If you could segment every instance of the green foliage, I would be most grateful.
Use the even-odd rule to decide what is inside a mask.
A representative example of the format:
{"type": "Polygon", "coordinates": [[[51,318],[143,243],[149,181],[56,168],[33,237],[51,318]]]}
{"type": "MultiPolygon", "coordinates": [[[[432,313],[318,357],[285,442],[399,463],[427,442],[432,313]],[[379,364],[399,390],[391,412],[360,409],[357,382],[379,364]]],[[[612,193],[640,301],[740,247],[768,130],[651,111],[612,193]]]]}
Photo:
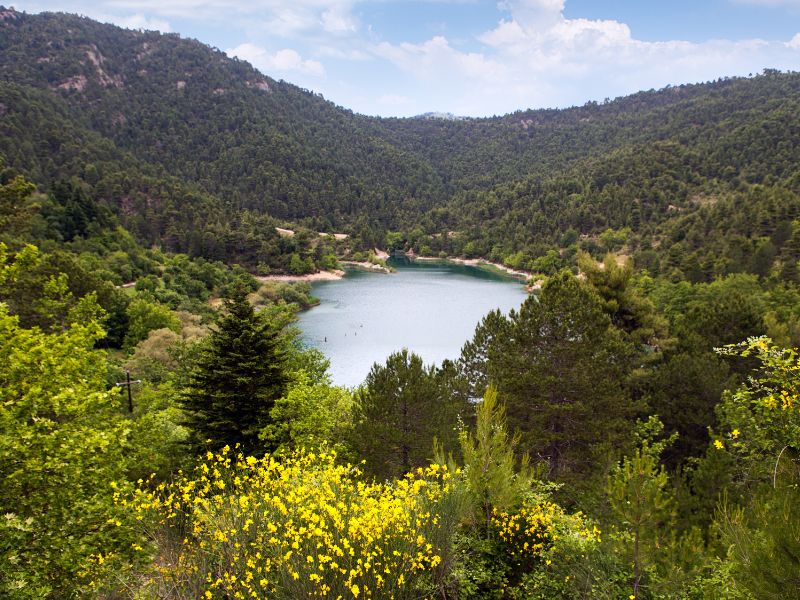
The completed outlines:
{"type": "Polygon", "coordinates": [[[560,270],[565,267],[565,265],[558,251],[551,249],[544,255],[537,258],[530,263],[530,268],[532,271],[546,275],[554,275],[560,270]]]}
{"type": "Polygon", "coordinates": [[[22,325],[28,327],[37,325],[46,329],[56,329],[65,325],[64,318],[71,308],[83,297],[92,294],[106,313],[105,326],[107,331],[106,342],[115,347],[120,347],[127,328],[127,314],[128,298],[110,282],[81,265],[81,261],[72,254],[59,250],[48,253],[40,252],[35,264],[26,269],[13,281],[0,286],[0,295],[12,313],[18,316],[22,325]]]}
{"type": "Polygon", "coordinates": [[[93,349],[94,343],[104,335],[98,321],[98,308],[82,301],[68,328],[52,334],[20,327],[17,319],[9,315],[5,306],[0,304],[0,400],[0,512],[5,515],[0,525],[0,596],[15,598],[74,598],[100,588],[138,559],[133,547],[139,541],[129,526],[119,527],[121,521],[130,524],[132,516],[114,508],[112,485],[124,478],[127,461],[126,452],[130,431],[119,415],[120,396],[106,390],[104,354],[93,349]]]}
{"type": "Polygon", "coordinates": [[[464,346],[473,356],[464,358],[479,367],[472,372],[485,368],[483,376],[495,385],[507,405],[509,425],[520,431],[524,448],[547,462],[549,476],[558,480],[581,479],[586,482],[594,475],[604,474],[611,455],[626,446],[627,420],[635,413],[635,407],[623,385],[630,368],[631,349],[611,323],[597,294],[568,273],[564,272],[550,279],[543,287],[540,296],[527,299],[518,312],[512,311],[503,324],[496,315],[481,326],[472,345],[464,346]]]}
{"type": "Polygon", "coordinates": [[[263,282],[251,298],[257,305],[282,302],[296,305],[299,309],[304,310],[316,305],[319,303],[319,299],[315,298],[311,293],[311,286],[306,282],[293,282],[267,281],[263,282]]]}
{"type": "Polygon", "coordinates": [[[631,233],[630,228],[625,228],[619,231],[609,228],[599,235],[599,242],[606,252],[614,252],[620,250],[627,241],[628,237],[631,233]]]}
{"type": "Polygon", "coordinates": [[[645,574],[656,559],[659,550],[667,546],[665,538],[675,526],[674,501],[669,489],[669,478],[663,466],[659,464],[659,458],[665,447],[674,442],[677,434],[666,440],[654,441],[663,431],[663,425],[656,417],[651,417],[647,422],[640,424],[639,444],[632,454],[625,457],[612,471],[607,481],[606,492],[612,511],[627,535],[625,541],[626,545],[630,544],[630,553],[633,566],[632,595],[639,598],[641,588],[652,586],[645,574]]]}
{"type": "Polygon", "coordinates": [[[733,392],[726,393],[718,407],[718,424],[706,463],[725,463],[731,474],[731,486],[725,491],[719,504],[716,522],[729,549],[726,568],[743,596],[755,598],[800,598],[797,574],[800,563],[800,514],[797,510],[798,496],[797,442],[800,431],[797,402],[800,381],[797,374],[799,363],[796,351],[777,347],[767,338],[761,337],[717,350],[720,354],[756,358],[757,365],[748,381],[733,392]]]}
{"type": "Polygon", "coordinates": [[[732,578],[740,588],[747,591],[751,597],[760,600],[791,600],[800,598],[800,583],[797,576],[800,571],[800,498],[797,468],[794,464],[789,485],[782,481],[780,487],[765,490],[758,494],[746,509],[722,503],[719,510],[718,521],[725,542],[730,545],[732,557],[732,578]]]}
{"type": "Polygon", "coordinates": [[[404,350],[389,355],[384,365],[374,364],[366,379],[363,387],[356,392],[354,410],[353,447],[366,461],[366,471],[378,478],[400,477],[414,468],[428,463],[433,454],[433,443],[436,438],[445,449],[451,450],[457,447],[455,427],[458,418],[466,409],[463,400],[451,393],[446,383],[434,367],[425,367],[419,355],[404,350]]]}
{"type": "Polygon", "coordinates": [[[696,457],[704,455],[710,441],[708,428],[717,426],[715,409],[724,391],[735,385],[735,380],[728,365],[718,356],[710,352],[696,353],[680,352],[672,355],[657,367],[647,383],[648,401],[651,411],[661,417],[667,431],[679,434],[676,442],[665,450],[663,458],[671,466],[676,466],[689,457],[696,457]]]}
{"type": "Polygon", "coordinates": [[[510,597],[516,600],[549,600],[555,598],[629,598],[626,576],[627,566],[611,546],[603,540],[588,540],[568,530],[559,538],[559,543],[549,550],[543,564],[523,575],[520,582],[515,589],[509,590],[510,597]]]}
{"type": "MultiPolygon", "coordinates": [[[[35,190],[35,185],[18,174],[11,181],[0,184],[0,235],[5,236],[10,235],[19,236],[29,225],[31,219],[38,207],[30,201],[32,195],[35,190]]],[[[4,165],[0,158],[0,170],[4,165]]]]}
{"type": "Polygon", "coordinates": [[[347,455],[346,443],[351,438],[353,400],[351,394],[345,389],[333,386],[327,376],[313,380],[304,369],[293,374],[293,379],[288,388],[286,395],[276,400],[270,412],[271,422],[261,432],[259,436],[267,446],[279,453],[302,449],[309,451],[317,450],[324,446],[334,450],[341,456],[347,455]]]}
{"type": "Polygon", "coordinates": [[[529,466],[529,458],[526,453],[518,460],[517,453],[520,439],[518,434],[511,435],[508,430],[504,406],[498,402],[496,389],[489,387],[477,408],[477,418],[474,434],[462,428],[459,438],[464,465],[463,472],[475,504],[475,521],[484,530],[486,539],[490,538],[490,520],[493,509],[508,510],[519,506],[526,493],[530,491],[533,483],[533,474],[529,466]]]}
{"type": "Polygon", "coordinates": [[[143,298],[137,298],[130,303],[127,310],[127,314],[129,322],[125,340],[125,347],[131,349],[147,338],[150,332],[161,329],[166,329],[176,332],[180,332],[180,322],[176,315],[167,307],[143,298]]]}
{"type": "Polygon", "coordinates": [[[233,447],[239,444],[244,452],[261,455],[265,449],[258,439],[258,435],[271,421],[270,413],[277,399],[284,395],[288,380],[285,364],[287,347],[281,331],[285,323],[266,311],[256,312],[247,299],[245,290],[240,287],[226,303],[225,313],[220,316],[197,360],[180,402],[186,413],[186,421],[195,448],[220,448],[226,445],[233,447]]]}
{"type": "Polygon", "coordinates": [[[156,387],[143,383],[134,392],[134,411],[130,423],[127,479],[131,481],[146,479],[154,474],[159,481],[167,480],[180,469],[191,467],[191,457],[187,451],[187,444],[189,433],[183,422],[184,417],[179,404],[179,393],[171,383],[164,383],[156,387]]]}
{"type": "Polygon", "coordinates": [[[605,310],[615,327],[626,334],[637,347],[647,346],[647,352],[642,352],[651,361],[659,356],[658,352],[674,347],[675,340],[669,337],[667,320],[657,310],[652,301],[635,285],[633,264],[629,259],[619,262],[614,254],[607,254],[601,264],[596,263],[586,252],[578,252],[577,263],[586,280],[603,300],[605,310]]]}
{"type": "Polygon", "coordinates": [[[14,255],[13,261],[9,262],[8,248],[5,243],[0,242],[0,285],[3,285],[14,282],[24,273],[38,263],[39,257],[38,251],[36,247],[32,245],[27,245],[19,252],[14,255]]]}
{"type": "Polygon", "coordinates": [[[499,310],[493,310],[486,315],[477,326],[472,339],[466,342],[462,348],[458,364],[459,370],[469,384],[471,398],[476,399],[484,397],[489,385],[488,374],[490,351],[497,347],[510,333],[510,323],[499,310]]]}
{"type": "MultiPolygon", "coordinates": [[[[472,509],[465,512],[460,535],[456,536],[456,552],[460,559],[454,574],[457,581],[458,598],[553,598],[557,589],[563,596],[582,587],[575,585],[575,571],[586,566],[587,555],[595,554],[600,538],[598,529],[580,513],[570,515],[548,498],[556,486],[548,486],[537,480],[528,463],[527,454],[517,460],[519,436],[509,436],[503,406],[497,402],[497,392],[490,386],[477,409],[477,421],[474,433],[462,431],[460,437],[464,462],[462,474],[472,509]],[[570,573],[556,579],[556,584],[552,586],[554,572],[570,573]]],[[[595,578],[596,582],[603,581],[601,575],[595,578]]]]}
{"type": "Polygon", "coordinates": [[[797,448],[797,441],[800,437],[800,404],[797,399],[800,392],[800,360],[796,350],[776,347],[768,338],[749,338],[743,343],[718,349],[721,354],[756,358],[758,365],[748,382],[732,393],[725,394],[718,408],[719,429],[713,444],[716,450],[730,453],[737,462],[737,480],[744,485],[770,482],[774,483],[781,456],[785,451],[794,452],[797,448]]]}
{"type": "Polygon", "coordinates": [[[133,353],[125,365],[126,370],[130,371],[136,378],[145,378],[149,381],[157,384],[163,382],[178,366],[172,349],[181,342],[181,336],[168,328],[161,328],[149,332],[148,337],[136,346],[133,353]]]}

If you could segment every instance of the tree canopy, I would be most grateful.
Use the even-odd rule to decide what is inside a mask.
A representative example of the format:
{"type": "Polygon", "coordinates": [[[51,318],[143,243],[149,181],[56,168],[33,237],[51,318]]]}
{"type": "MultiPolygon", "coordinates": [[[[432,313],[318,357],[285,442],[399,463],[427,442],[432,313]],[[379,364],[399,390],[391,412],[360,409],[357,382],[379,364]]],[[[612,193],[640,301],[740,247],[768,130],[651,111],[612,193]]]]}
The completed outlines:
{"type": "Polygon", "coordinates": [[[248,300],[245,289],[237,288],[226,303],[226,310],[219,318],[196,362],[181,402],[184,409],[194,445],[199,448],[240,447],[243,452],[261,454],[266,450],[259,440],[259,434],[271,421],[271,413],[277,399],[285,393],[288,380],[286,369],[286,342],[282,337],[283,323],[255,310],[248,300]]]}

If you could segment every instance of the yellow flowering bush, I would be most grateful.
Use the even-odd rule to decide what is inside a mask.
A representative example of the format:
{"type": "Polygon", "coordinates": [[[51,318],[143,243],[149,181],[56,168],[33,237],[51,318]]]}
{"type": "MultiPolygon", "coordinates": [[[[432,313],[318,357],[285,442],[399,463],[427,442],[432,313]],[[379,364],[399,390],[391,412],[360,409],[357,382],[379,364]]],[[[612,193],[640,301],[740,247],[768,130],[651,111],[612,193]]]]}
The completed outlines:
{"type": "Polygon", "coordinates": [[[722,355],[738,357],[753,357],[758,363],[745,384],[735,391],[726,393],[717,409],[719,431],[712,445],[718,451],[726,451],[738,462],[741,481],[751,481],[757,478],[767,481],[774,480],[776,461],[780,458],[782,449],[795,447],[800,436],[800,360],[798,350],[778,347],[768,337],[750,338],[743,343],[716,349],[722,355]]]}
{"type": "Polygon", "coordinates": [[[140,489],[131,506],[143,522],[155,514],[161,525],[168,526],[179,539],[172,557],[163,547],[160,572],[152,579],[152,586],[168,586],[184,597],[231,598],[399,598],[419,597],[442,564],[442,528],[450,526],[441,509],[453,492],[450,473],[446,466],[432,465],[391,483],[366,483],[355,466],[337,464],[334,452],[298,453],[280,460],[268,456],[261,459],[234,454],[226,447],[218,454],[209,453],[194,475],[151,491],[140,489]]]}
{"type": "Polygon", "coordinates": [[[519,511],[511,513],[494,509],[491,522],[497,531],[498,537],[504,544],[508,550],[508,554],[518,561],[538,555],[552,540],[552,530],[553,512],[558,508],[551,503],[546,502],[533,506],[525,505],[519,511]]]}
{"type": "Polygon", "coordinates": [[[585,543],[600,542],[600,531],[586,520],[581,513],[568,514],[558,505],[549,501],[534,501],[528,500],[517,510],[508,512],[494,509],[491,518],[491,524],[510,561],[518,566],[528,568],[534,563],[542,560],[549,562],[550,551],[568,536],[585,543]]]}

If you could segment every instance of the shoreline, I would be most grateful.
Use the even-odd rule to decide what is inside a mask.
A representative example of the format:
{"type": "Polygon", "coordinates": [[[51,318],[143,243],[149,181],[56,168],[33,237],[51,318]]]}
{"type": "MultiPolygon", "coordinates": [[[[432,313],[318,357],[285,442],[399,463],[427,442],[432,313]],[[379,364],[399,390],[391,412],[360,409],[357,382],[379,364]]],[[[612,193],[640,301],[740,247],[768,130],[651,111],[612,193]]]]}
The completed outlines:
{"type": "Polygon", "coordinates": [[[363,261],[364,262],[354,261],[342,260],[338,263],[343,266],[359,270],[386,274],[390,274],[392,271],[388,268],[381,265],[363,261]]]}
{"type": "MultiPolygon", "coordinates": [[[[346,276],[346,270],[342,269],[335,269],[300,275],[281,274],[267,275],[254,275],[257,281],[262,282],[274,281],[291,283],[302,282],[308,282],[335,281],[340,280],[346,276]]],[[[386,267],[374,263],[342,260],[338,263],[346,268],[377,273],[390,274],[392,271],[386,267]]]]}
{"type": "MultiPolygon", "coordinates": [[[[479,258],[466,259],[455,257],[436,257],[411,255],[407,257],[412,261],[448,263],[473,267],[497,272],[502,275],[521,281],[532,291],[540,287],[539,282],[529,283],[534,274],[509,267],[502,264],[479,258]]],[[[346,270],[339,269],[328,271],[322,271],[301,275],[280,274],[255,276],[258,281],[263,282],[275,281],[292,283],[297,282],[306,282],[335,281],[340,280],[346,276],[346,270]]],[[[391,274],[392,270],[381,265],[368,262],[342,260],[338,263],[346,269],[352,269],[374,273],[391,274]]]]}
{"type": "Polygon", "coordinates": [[[344,277],[345,272],[339,269],[331,271],[322,271],[301,275],[278,274],[274,275],[258,275],[254,276],[257,281],[264,282],[272,281],[287,282],[301,282],[332,281],[339,280],[344,277]]]}
{"type": "Polygon", "coordinates": [[[486,267],[490,267],[495,270],[500,271],[514,278],[527,281],[533,277],[534,274],[511,268],[501,264],[478,258],[472,259],[467,259],[452,257],[441,258],[437,257],[430,257],[414,256],[409,258],[412,260],[427,262],[448,262],[461,265],[477,267],[477,268],[486,267]]]}

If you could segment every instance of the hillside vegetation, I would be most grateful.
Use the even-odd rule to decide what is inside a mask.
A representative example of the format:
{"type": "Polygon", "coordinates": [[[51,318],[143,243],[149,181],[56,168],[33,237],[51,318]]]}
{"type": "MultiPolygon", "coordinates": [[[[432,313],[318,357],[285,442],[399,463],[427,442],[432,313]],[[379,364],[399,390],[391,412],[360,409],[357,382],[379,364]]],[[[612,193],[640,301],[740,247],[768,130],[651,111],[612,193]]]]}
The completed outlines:
{"type": "Polygon", "coordinates": [[[800,188],[800,74],[769,72],[753,77],[665,89],[565,110],[531,110],[489,119],[382,119],[359,116],[180,35],[130,31],[63,14],[28,15],[0,7],[0,481],[0,597],[16,599],[165,598],[540,600],[559,598],[747,600],[800,599],[800,397],[800,188]],[[443,256],[480,257],[529,271],[537,289],[517,310],[485,314],[458,357],[435,366],[399,347],[354,390],[334,385],[323,354],[300,343],[293,319],[315,302],[309,285],[266,281],[257,275],[334,269],[341,258],[376,260],[374,248],[443,256]]]}
{"type": "Polygon", "coordinates": [[[558,253],[565,264],[574,263],[572,230],[579,235],[578,246],[602,255],[600,235],[611,230],[643,267],[698,281],[740,270],[760,274],[782,267],[783,246],[797,214],[800,75],[770,72],[751,78],[669,88],[564,110],[529,110],[489,119],[381,119],[357,115],[293,85],[264,76],[243,62],[180,35],[130,31],[63,14],[29,15],[7,11],[2,21],[0,104],[3,108],[1,152],[7,163],[42,186],[57,178],[77,177],[91,188],[91,197],[111,208],[140,240],[198,256],[248,264],[280,264],[273,227],[279,223],[353,234],[355,250],[390,244],[403,249],[487,258],[538,271],[558,253]]]}

